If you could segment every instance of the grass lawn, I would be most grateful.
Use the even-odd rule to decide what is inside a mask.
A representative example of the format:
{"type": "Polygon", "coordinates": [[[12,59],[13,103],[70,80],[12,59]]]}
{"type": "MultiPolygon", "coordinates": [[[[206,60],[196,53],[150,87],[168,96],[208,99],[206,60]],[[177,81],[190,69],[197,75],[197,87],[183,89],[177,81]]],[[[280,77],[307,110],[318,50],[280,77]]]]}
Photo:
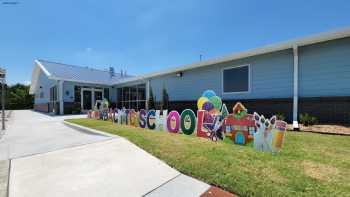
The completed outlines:
{"type": "Polygon", "coordinates": [[[282,152],[277,155],[255,151],[251,145],[243,146],[232,144],[228,138],[220,142],[213,142],[203,138],[150,130],[121,125],[113,124],[109,121],[86,119],[76,119],[67,121],[124,137],[183,173],[242,196],[350,196],[350,137],[346,136],[325,135],[313,133],[295,132],[288,132],[282,152]]]}

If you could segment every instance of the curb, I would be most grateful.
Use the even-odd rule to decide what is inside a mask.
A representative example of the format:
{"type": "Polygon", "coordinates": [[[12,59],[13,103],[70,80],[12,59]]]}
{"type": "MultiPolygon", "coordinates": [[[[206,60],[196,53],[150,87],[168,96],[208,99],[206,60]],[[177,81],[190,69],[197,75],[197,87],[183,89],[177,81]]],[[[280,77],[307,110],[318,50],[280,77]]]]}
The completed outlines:
{"type": "Polygon", "coordinates": [[[68,122],[64,120],[63,123],[69,127],[73,128],[82,132],[93,135],[98,135],[107,137],[111,137],[115,138],[116,137],[121,137],[119,136],[104,132],[94,129],[82,126],[74,123],[68,122]]]}

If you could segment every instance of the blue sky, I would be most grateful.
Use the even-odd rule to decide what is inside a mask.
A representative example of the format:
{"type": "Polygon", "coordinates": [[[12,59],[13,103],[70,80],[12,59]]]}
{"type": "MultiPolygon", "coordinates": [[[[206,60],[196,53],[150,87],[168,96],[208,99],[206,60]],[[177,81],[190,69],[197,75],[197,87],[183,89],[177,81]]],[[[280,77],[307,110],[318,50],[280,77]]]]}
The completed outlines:
{"type": "Polygon", "coordinates": [[[34,59],[43,59],[77,65],[88,66],[103,69],[113,66],[117,70],[126,69],[128,74],[141,74],[199,61],[199,55],[203,54],[203,59],[208,59],[273,43],[321,32],[328,31],[350,26],[350,1],[341,1],[291,0],[287,1],[207,0],[160,1],[156,0],[123,1],[61,0],[57,1],[39,0],[0,0],[0,65],[8,70],[8,83],[30,82],[34,59]],[[3,4],[4,1],[18,1],[16,5],[3,4]]]}

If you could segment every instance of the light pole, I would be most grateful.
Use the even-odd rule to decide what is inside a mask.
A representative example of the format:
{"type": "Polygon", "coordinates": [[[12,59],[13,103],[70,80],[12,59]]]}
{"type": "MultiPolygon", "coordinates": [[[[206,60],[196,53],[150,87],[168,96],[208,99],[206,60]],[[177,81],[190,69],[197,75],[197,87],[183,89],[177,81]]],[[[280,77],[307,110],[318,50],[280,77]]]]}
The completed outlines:
{"type": "Polygon", "coordinates": [[[5,130],[5,87],[6,79],[5,81],[6,74],[6,70],[1,68],[0,69],[0,81],[2,85],[1,96],[2,112],[2,130],[5,130]]]}

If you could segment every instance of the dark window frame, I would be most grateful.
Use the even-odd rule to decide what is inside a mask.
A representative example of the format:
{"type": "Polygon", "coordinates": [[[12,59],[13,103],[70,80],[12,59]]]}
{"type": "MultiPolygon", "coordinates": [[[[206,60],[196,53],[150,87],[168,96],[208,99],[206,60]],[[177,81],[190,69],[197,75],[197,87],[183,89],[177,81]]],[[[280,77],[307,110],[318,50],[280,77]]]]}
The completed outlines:
{"type": "Polygon", "coordinates": [[[249,64],[243,64],[243,65],[227,67],[223,68],[221,72],[222,77],[221,82],[222,94],[233,94],[250,93],[251,91],[251,65],[249,64]],[[248,82],[247,84],[248,86],[246,91],[225,91],[224,84],[225,80],[224,78],[224,74],[225,70],[229,70],[237,68],[241,68],[244,67],[248,67],[248,82]]]}
{"type": "Polygon", "coordinates": [[[74,102],[79,103],[81,103],[81,90],[83,87],[78,85],[74,85],[74,102]]]}
{"type": "Polygon", "coordinates": [[[119,107],[124,107],[127,109],[131,108],[129,107],[134,107],[135,110],[139,110],[145,108],[146,102],[147,102],[146,95],[146,84],[144,83],[140,83],[142,84],[138,84],[127,86],[118,87],[116,92],[117,96],[117,102],[119,107]]]}
{"type": "Polygon", "coordinates": [[[109,102],[110,100],[110,91],[109,87],[105,88],[103,90],[103,97],[107,99],[109,102]]]}

